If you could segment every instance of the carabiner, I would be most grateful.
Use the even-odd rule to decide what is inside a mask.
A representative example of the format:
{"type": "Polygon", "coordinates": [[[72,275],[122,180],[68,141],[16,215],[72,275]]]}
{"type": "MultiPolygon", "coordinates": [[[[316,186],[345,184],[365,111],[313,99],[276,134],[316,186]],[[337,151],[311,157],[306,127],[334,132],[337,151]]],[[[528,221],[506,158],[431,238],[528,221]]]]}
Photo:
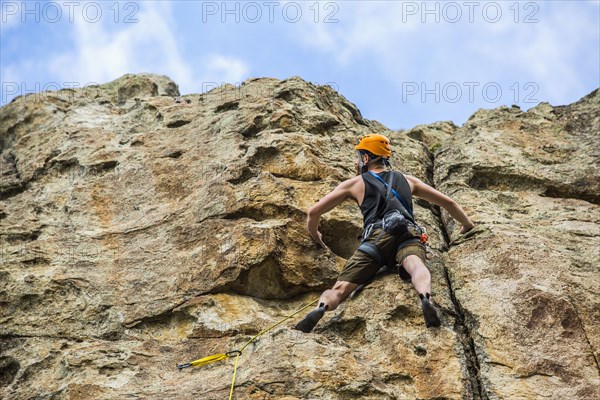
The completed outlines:
{"type": "Polygon", "coordinates": [[[191,363],[187,362],[189,363],[180,364],[176,364],[178,369],[181,370],[185,368],[191,367],[191,363]]]}

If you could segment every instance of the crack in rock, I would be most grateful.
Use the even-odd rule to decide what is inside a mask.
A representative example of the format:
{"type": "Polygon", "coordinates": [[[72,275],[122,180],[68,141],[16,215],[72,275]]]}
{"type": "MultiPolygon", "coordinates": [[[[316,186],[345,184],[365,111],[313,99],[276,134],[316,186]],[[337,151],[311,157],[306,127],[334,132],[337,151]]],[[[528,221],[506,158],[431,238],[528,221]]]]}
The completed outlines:
{"type": "MultiPolygon", "coordinates": [[[[454,307],[455,315],[455,319],[454,330],[458,335],[465,354],[465,360],[469,380],[468,381],[469,386],[465,392],[471,394],[471,398],[475,400],[490,400],[487,392],[482,382],[481,369],[471,328],[467,322],[465,311],[455,294],[452,282],[448,268],[444,264],[443,268],[444,276],[448,289],[450,299],[454,307]]],[[[438,206],[433,206],[436,210],[435,217],[438,222],[438,226],[443,236],[446,250],[445,252],[449,251],[451,244],[450,236],[446,226],[441,218],[441,211],[438,206]]],[[[433,165],[435,162],[435,154],[431,157],[433,165]]],[[[434,181],[432,176],[432,186],[434,181]]]]}

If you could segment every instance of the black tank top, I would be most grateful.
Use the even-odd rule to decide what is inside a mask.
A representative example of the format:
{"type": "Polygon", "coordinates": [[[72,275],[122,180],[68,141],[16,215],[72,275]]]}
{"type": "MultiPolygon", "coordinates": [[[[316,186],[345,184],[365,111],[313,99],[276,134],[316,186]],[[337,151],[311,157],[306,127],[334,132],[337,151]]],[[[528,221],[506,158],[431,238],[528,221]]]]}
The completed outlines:
{"type": "MultiPolygon", "coordinates": [[[[376,221],[377,215],[380,220],[387,211],[395,209],[399,209],[398,202],[391,192],[390,197],[386,205],[385,202],[386,194],[386,189],[385,185],[370,173],[368,172],[361,175],[365,185],[365,193],[363,201],[360,207],[364,220],[364,228],[376,221]],[[385,204],[385,212],[381,212],[385,204]]],[[[409,206],[408,211],[413,218],[413,213],[412,196],[409,184],[403,174],[397,171],[385,171],[377,173],[387,184],[390,172],[394,174],[392,185],[394,189],[402,198],[405,204],[409,206]]]]}

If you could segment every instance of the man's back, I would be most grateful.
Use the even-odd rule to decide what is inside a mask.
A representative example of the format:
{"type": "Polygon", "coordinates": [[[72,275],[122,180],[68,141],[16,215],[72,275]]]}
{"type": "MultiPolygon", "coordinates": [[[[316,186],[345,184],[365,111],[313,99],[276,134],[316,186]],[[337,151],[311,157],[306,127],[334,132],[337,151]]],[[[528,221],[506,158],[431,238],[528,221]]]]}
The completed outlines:
{"type": "Polygon", "coordinates": [[[391,210],[406,210],[405,216],[408,214],[411,220],[413,219],[413,212],[411,188],[404,175],[397,171],[382,171],[378,173],[367,172],[361,175],[364,185],[364,195],[363,200],[359,207],[363,215],[365,228],[386,213],[391,210]],[[387,198],[387,185],[390,181],[394,192],[387,198]],[[400,200],[395,197],[394,193],[400,197],[400,200]]]}
{"type": "MultiPolygon", "coordinates": [[[[406,180],[409,186],[411,195],[413,195],[426,200],[431,203],[445,208],[447,206],[455,202],[447,196],[413,176],[401,174],[406,180]]],[[[341,183],[338,187],[348,190],[349,195],[356,200],[358,205],[361,206],[364,200],[365,194],[365,184],[362,175],[358,175],[341,183]]],[[[375,171],[375,173],[380,173],[384,170],[379,171],[375,171]]],[[[396,183],[392,186],[396,187],[396,183]]]]}
{"type": "MultiPolygon", "coordinates": [[[[362,175],[358,175],[341,183],[339,187],[345,187],[350,191],[351,197],[356,200],[358,205],[361,206],[364,200],[366,187],[362,175]]],[[[426,185],[416,178],[408,175],[401,174],[406,180],[408,184],[410,189],[411,195],[415,195],[414,190],[416,186],[416,181],[420,182],[421,184],[426,185]]],[[[381,175],[382,177],[385,176],[384,181],[385,179],[387,183],[387,175],[381,175]]],[[[379,174],[385,171],[379,171],[375,173],[379,174]]],[[[392,186],[397,187],[396,182],[392,186]]]]}

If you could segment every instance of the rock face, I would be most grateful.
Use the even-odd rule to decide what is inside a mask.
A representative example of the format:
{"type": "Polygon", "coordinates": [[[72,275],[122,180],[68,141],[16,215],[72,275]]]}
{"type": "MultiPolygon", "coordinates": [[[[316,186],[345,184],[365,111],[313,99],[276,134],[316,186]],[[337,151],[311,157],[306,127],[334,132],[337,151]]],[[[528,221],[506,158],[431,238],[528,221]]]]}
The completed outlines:
{"type": "MultiPolygon", "coordinates": [[[[456,303],[460,305],[477,357],[481,387],[489,398],[524,398],[588,399],[599,398],[600,300],[600,94],[597,90],[573,105],[555,108],[543,103],[525,113],[516,108],[477,111],[435,154],[434,178],[437,189],[449,194],[461,204],[467,204],[479,223],[477,231],[468,237],[454,240],[444,258],[456,303]]],[[[443,218],[449,231],[453,230],[452,221],[443,218]]]]}
{"type": "Polygon", "coordinates": [[[454,198],[478,225],[464,236],[446,212],[421,200],[415,202],[416,219],[427,227],[436,257],[428,263],[433,276],[433,292],[444,324],[438,329],[426,330],[414,290],[394,275],[384,275],[326,317],[310,335],[289,329],[299,317],[280,325],[246,348],[240,359],[235,392],[237,399],[590,399],[599,397],[600,299],[600,210],[600,96],[597,90],[571,106],[555,107],[543,103],[527,112],[505,107],[478,111],[461,127],[441,122],[398,133],[363,117],[354,105],[327,86],[316,86],[299,79],[252,79],[237,87],[226,85],[203,94],[180,96],[176,84],[164,76],[130,74],[103,86],[20,97],[0,109],[0,397],[13,399],[228,398],[233,370],[233,359],[179,372],[175,364],[239,348],[255,334],[311,301],[330,285],[357,245],[363,222],[357,205],[348,201],[323,217],[320,228],[333,253],[318,249],[305,231],[306,210],[343,180],[354,175],[354,143],[358,136],[377,131],[393,139],[395,166],[454,198]]]}

